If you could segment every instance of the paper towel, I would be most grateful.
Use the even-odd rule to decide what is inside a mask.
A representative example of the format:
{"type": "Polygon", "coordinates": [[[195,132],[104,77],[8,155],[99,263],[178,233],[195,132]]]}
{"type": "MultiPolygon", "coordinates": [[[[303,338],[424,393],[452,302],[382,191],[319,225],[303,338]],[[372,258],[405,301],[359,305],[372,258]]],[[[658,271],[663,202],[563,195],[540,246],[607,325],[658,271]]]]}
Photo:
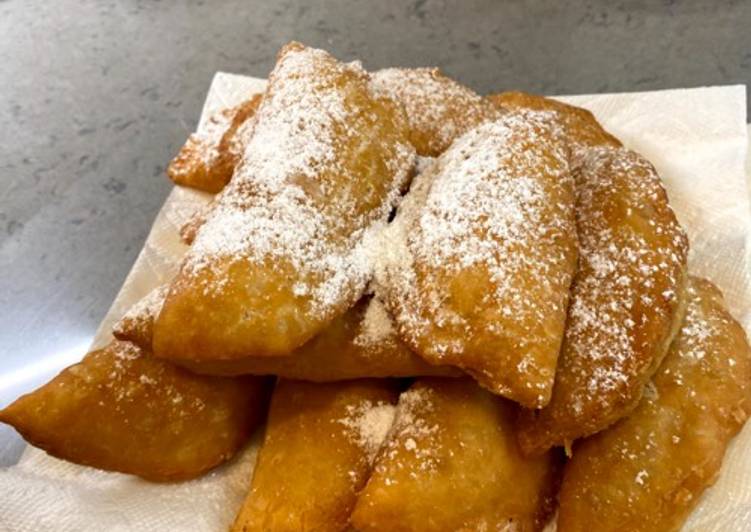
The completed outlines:
{"type": "MultiPolygon", "coordinates": [[[[748,144],[745,86],[726,86],[637,93],[559,97],[565,101],[591,109],[608,130],[652,161],[665,181],[670,200],[691,241],[690,266],[692,272],[709,278],[722,288],[733,314],[751,331],[751,215],[745,165],[748,144]]],[[[228,527],[248,487],[259,439],[258,435],[239,458],[200,479],[180,484],[155,484],[121,474],[102,472],[60,461],[29,447],[17,465],[0,471],[0,530],[18,532],[109,530],[118,531],[224,531],[228,527]]],[[[186,247],[179,241],[178,228],[211,196],[175,186],[158,215],[146,243],[95,337],[95,347],[109,342],[111,325],[136,301],[172,277],[186,247]]],[[[751,530],[751,423],[731,445],[717,484],[707,492],[685,526],[686,531],[725,532],[751,530]]],[[[213,111],[238,103],[250,92],[260,92],[266,83],[262,80],[218,72],[213,81],[201,116],[201,126],[213,111]]]]}

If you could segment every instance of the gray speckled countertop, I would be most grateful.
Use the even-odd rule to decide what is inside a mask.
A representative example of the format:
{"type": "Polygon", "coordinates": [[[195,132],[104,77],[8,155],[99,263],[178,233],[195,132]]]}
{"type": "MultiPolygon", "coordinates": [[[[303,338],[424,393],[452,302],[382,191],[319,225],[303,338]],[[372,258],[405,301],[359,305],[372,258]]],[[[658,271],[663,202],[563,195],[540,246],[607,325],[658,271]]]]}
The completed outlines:
{"type": "MultiPolygon", "coordinates": [[[[481,92],[513,88],[549,94],[646,90],[672,87],[751,82],[751,2],[724,0],[589,2],[575,1],[416,0],[216,1],[74,1],[0,0],[0,403],[0,407],[81,355],[135,258],[169,187],[163,168],[195,126],[212,74],[219,70],[265,77],[280,46],[291,38],[328,49],[342,59],[361,58],[366,67],[435,65],[481,92]]],[[[14,462],[21,450],[20,440],[6,426],[0,426],[0,465],[14,462]]]]}

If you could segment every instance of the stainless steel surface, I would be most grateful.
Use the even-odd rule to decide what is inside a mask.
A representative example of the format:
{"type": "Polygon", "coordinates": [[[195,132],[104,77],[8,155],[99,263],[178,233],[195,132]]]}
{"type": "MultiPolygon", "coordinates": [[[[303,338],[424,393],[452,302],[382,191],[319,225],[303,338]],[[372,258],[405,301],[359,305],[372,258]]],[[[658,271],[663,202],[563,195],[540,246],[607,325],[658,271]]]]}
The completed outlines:
{"type": "MultiPolygon", "coordinates": [[[[435,65],[482,92],[514,88],[546,93],[625,91],[751,81],[751,3],[737,1],[629,2],[433,0],[367,2],[362,0],[180,2],[0,0],[0,310],[0,407],[81,356],[141,246],[155,214],[171,186],[163,175],[165,165],[194,127],[213,72],[220,70],[265,76],[280,45],[292,38],[328,49],[343,59],[361,58],[367,67],[435,65]]],[[[16,435],[5,426],[0,427],[0,465],[14,463],[23,445],[16,435]]]]}

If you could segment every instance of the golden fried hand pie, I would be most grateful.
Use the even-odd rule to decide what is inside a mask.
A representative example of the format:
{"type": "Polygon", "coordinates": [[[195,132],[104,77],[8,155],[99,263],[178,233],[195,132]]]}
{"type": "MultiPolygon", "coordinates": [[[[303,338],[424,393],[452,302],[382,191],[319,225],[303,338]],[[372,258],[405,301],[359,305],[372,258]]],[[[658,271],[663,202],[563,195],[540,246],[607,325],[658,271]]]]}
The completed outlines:
{"type": "Polygon", "coordinates": [[[577,189],[577,221],[579,240],[579,267],[572,289],[566,332],[556,375],[552,398],[548,406],[537,412],[527,411],[519,424],[519,441],[525,452],[541,452],[554,445],[568,446],[573,440],[599,431],[626,415],[636,406],[648,381],[664,357],[681,320],[688,241],[670,208],[658,175],[650,163],[636,153],[620,148],[592,148],[579,172],[575,173],[577,189]]]}
{"type": "Polygon", "coordinates": [[[243,152],[252,128],[252,120],[261,101],[261,94],[255,94],[235,107],[221,110],[209,119],[205,132],[191,134],[179,153],[171,162],[166,173],[174,183],[213,193],[219,192],[228,183],[243,152]]]}
{"type": "Polygon", "coordinates": [[[173,481],[196,477],[233,456],[265,417],[269,387],[267,379],[249,377],[233,379],[198,376],[147,355],[131,343],[114,341],[105,348],[89,353],[81,362],[66,369],[46,385],[20,398],[0,412],[0,421],[10,424],[30,443],[61,459],[102,469],[137,475],[153,481],[173,481]]]}
{"type": "Polygon", "coordinates": [[[561,123],[572,152],[571,164],[575,167],[579,166],[588,148],[599,146],[621,147],[622,145],[620,141],[605,131],[590,111],[552,99],[521,92],[513,91],[489,95],[488,99],[505,111],[536,110],[550,111],[556,113],[561,123]]]}
{"type": "Polygon", "coordinates": [[[565,146],[557,141],[555,125],[549,112],[508,113],[497,121],[481,125],[459,139],[415,180],[390,229],[386,253],[377,267],[377,281],[404,341],[430,363],[456,365],[471,374],[484,388],[530,407],[541,407],[549,401],[564,325],[570,284],[576,265],[576,246],[573,180],[569,174],[565,146]]]}
{"type": "Polygon", "coordinates": [[[654,377],[653,386],[630,416],[606,430],[575,444],[573,457],[566,466],[560,499],[558,532],[591,531],[619,531],[642,532],[679,530],[704,490],[715,482],[729,441],[741,428],[751,413],[751,352],[743,328],[727,313],[720,291],[707,281],[692,277],[688,291],[688,307],[683,325],[664,362],[654,377]]]}
{"type": "Polygon", "coordinates": [[[419,155],[435,157],[445,151],[454,140],[471,129],[484,122],[497,116],[497,112],[492,104],[467,87],[446,76],[436,68],[389,68],[373,72],[371,84],[375,91],[403,104],[409,123],[409,138],[419,155]]]}
{"type": "Polygon", "coordinates": [[[232,528],[232,532],[313,530],[320,531],[345,531],[357,495],[367,480],[375,456],[392,423],[398,391],[393,381],[366,380],[332,384],[318,384],[280,380],[273,394],[265,438],[257,459],[250,491],[232,528]]]}
{"type": "MultiPolygon", "coordinates": [[[[184,362],[187,368],[197,373],[228,376],[245,374],[276,375],[286,378],[320,382],[344,380],[368,377],[406,377],[424,375],[458,376],[462,373],[455,368],[430,365],[412,352],[397,336],[390,317],[377,297],[366,296],[344,314],[336,318],[318,335],[286,357],[249,357],[226,361],[184,362]]],[[[113,333],[118,339],[131,341],[150,351],[154,321],[159,312],[167,290],[166,286],[157,289],[136,305],[115,325],[113,333]]]]}
{"type": "Polygon", "coordinates": [[[198,233],[172,285],[154,329],[154,354],[160,358],[196,361],[229,360],[251,356],[286,356],[310,339],[360,298],[371,273],[365,242],[378,225],[384,223],[411,175],[415,154],[406,137],[406,118],[392,101],[371,97],[368,74],[357,64],[341,64],[325,52],[294,43],[283,48],[255,117],[254,128],[243,159],[198,233]]]}
{"type": "Polygon", "coordinates": [[[481,389],[471,379],[421,379],[400,397],[393,428],[377,459],[375,468],[365,488],[360,495],[351,519],[355,529],[362,531],[450,531],[503,530],[524,532],[541,530],[552,512],[558,477],[560,456],[552,452],[542,456],[526,458],[521,455],[513,434],[514,405],[481,389]]]}

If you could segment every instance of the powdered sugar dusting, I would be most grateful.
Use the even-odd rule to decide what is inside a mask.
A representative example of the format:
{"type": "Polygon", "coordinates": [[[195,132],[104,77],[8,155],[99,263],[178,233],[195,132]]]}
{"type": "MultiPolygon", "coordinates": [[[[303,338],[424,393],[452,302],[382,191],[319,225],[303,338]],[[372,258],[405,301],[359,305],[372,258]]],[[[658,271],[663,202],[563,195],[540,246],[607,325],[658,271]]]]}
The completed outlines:
{"type": "MultiPolygon", "coordinates": [[[[707,286],[708,282],[692,277],[687,291],[688,303],[678,339],[674,344],[673,350],[679,358],[672,361],[659,371],[674,384],[682,386],[693,379],[690,372],[697,371],[716,375],[719,370],[725,372],[729,384],[733,379],[746,384],[746,378],[741,376],[744,369],[740,369],[745,363],[736,368],[738,361],[749,355],[739,350],[730,352],[719,349],[732,335],[729,330],[737,326],[727,313],[717,311],[716,306],[724,306],[721,295],[716,288],[707,286]]],[[[695,393],[692,388],[686,392],[690,395],[695,393]]],[[[701,403],[701,397],[696,400],[701,403]]]]}
{"type": "Polygon", "coordinates": [[[357,336],[353,339],[354,344],[366,348],[396,343],[396,331],[392,319],[380,298],[374,295],[369,302],[362,319],[357,336]]]}
{"type": "MultiPolygon", "coordinates": [[[[714,416],[732,430],[738,430],[750,416],[749,397],[751,366],[751,349],[742,328],[727,311],[721,292],[708,281],[693,277],[689,281],[686,313],[679,334],[655,379],[657,383],[676,394],[680,394],[687,406],[682,409],[687,419],[695,419],[692,411],[714,416]]],[[[690,434],[681,435],[690,439],[690,434]]]]}
{"type": "MultiPolygon", "coordinates": [[[[690,300],[686,310],[686,314],[679,334],[682,340],[680,354],[684,358],[700,363],[707,355],[707,346],[711,338],[719,334],[721,329],[716,320],[722,320],[722,316],[714,315],[707,316],[701,307],[702,299],[694,286],[690,286],[688,292],[690,300]]],[[[728,365],[733,366],[734,361],[728,365]]]]}
{"type": "Polygon", "coordinates": [[[114,355],[116,368],[119,369],[123,367],[123,362],[135,360],[141,356],[141,352],[139,348],[128,342],[114,342],[110,347],[112,355],[114,355]]]}
{"type": "MultiPolygon", "coordinates": [[[[522,145],[512,148],[510,138],[518,128],[523,128],[532,135],[529,142],[536,142],[534,127],[527,127],[525,120],[535,121],[532,116],[510,115],[500,121],[483,125],[463,137],[428,170],[432,175],[423,176],[413,185],[414,195],[401,209],[390,235],[395,245],[402,244],[402,249],[396,251],[396,265],[388,264],[390,258],[385,255],[386,267],[398,266],[405,278],[393,277],[402,293],[410,293],[415,284],[412,271],[407,271],[412,261],[456,272],[480,263],[488,269],[490,278],[496,285],[494,293],[487,295],[502,298],[515,288],[510,283],[517,271],[537,267],[539,282],[547,284],[557,257],[523,256],[515,252],[532,240],[545,239],[552,228],[545,224],[542,212],[548,195],[543,187],[546,180],[570,181],[562,150],[557,156],[562,170],[542,169],[544,176],[534,174],[534,166],[530,165],[521,168],[527,161],[514,159],[515,155],[524,158],[522,145]]],[[[530,308],[527,301],[519,294],[509,298],[510,306],[503,311],[509,315],[542,310],[530,308]]],[[[422,303],[437,315],[441,313],[442,287],[435,286],[422,303]]],[[[414,314],[407,317],[418,330],[426,325],[414,314]]],[[[461,320],[461,316],[442,316],[437,321],[461,320]]],[[[445,346],[436,348],[440,351],[450,349],[445,346]]]]}
{"type": "Polygon", "coordinates": [[[249,110],[256,109],[262,99],[262,94],[256,94],[252,98],[238,106],[238,114],[234,120],[234,132],[228,131],[229,135],[224,135],[221,140],[218,150],[226,150],[232,160],[237,161],[241,158],[250,139],[251,139],[255,129],[256,119],[255,113],[249,110]],[[242,119],[241,123],[238,119],[242,119]]]}
{"type": "Polygon", "coordinates": [[[496,116],[497,112],[486,100],[470,89],[445,76],[436,68],[416,68],[412,69],[388,68],[373,73],[371,85],[376,93],[392,98],[404,105],[410,124],[413,142],[421,155],[438,155],[446,149],[455,138],[481,123],[496,116]]]}
{"type": "Polygon", "coordinates": [[[346,417],[337,420],[340,424],[344,425],[359,446],[365,450],[368,460],[372,464],[393,423],[395,410],[394,405],[384,402],[373,403],[369,400],[364,400],[356,405],[348,405],[346,409],[346,417]]]}
{"type": "MultiPolygon", "coordinates": [[[[222,258],[254,265],[274,264],[294,270],[294,296],[307,298],[310,312],[327,314],[344,299],[354,301],[362,290],[371,273],[367,242],[397,201],[413,167],[414,150],[406,144],[393,139],[381,139],[379,153],[387,175],[377,175],[383,182],[363,182],[366,177],[357,173],[371,168],[352,169],[352,154],[364,149],[372,149],[374,129],[383,126],[357,98],[358,83],[365,85],[368,75],[356,64],[339,64],[325,52],[296,45],[284,52],[270,78],[269,89],[257,111],[255,128],[233,178],[198,234],[182,270],[196,276],[222,258]]],[[[221,282],[204,288],[208,291],[222,290],[221,282]]]]}

